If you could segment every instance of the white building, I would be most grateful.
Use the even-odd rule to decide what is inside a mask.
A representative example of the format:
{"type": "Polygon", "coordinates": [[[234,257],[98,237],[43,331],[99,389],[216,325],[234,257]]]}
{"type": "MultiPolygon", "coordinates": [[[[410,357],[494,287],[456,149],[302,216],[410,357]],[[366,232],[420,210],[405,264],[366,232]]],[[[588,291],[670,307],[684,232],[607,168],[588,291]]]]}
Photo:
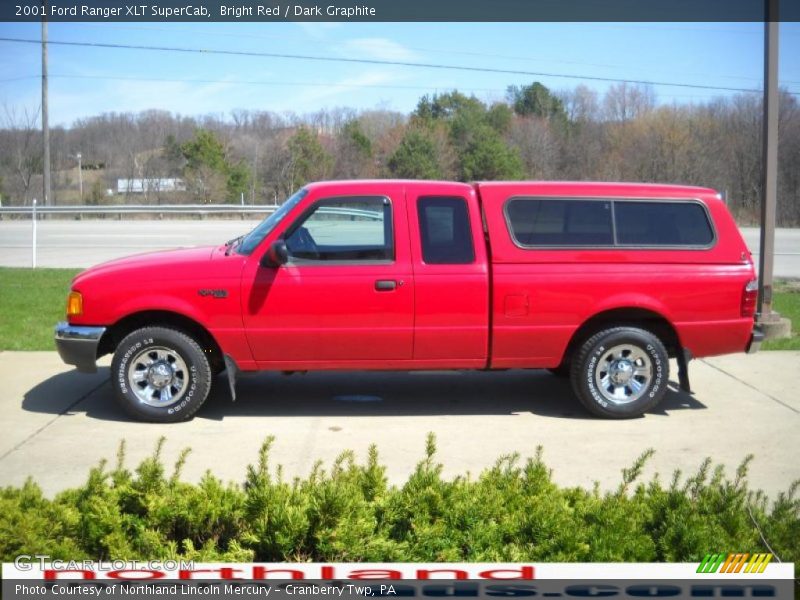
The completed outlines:
{"type": "Polygon", "coordinates": [[[185,183],[179,178],[138,178],[134,179],[117,179],[117,193],[122,194],[167,192],[186,191],[185,183]]]}

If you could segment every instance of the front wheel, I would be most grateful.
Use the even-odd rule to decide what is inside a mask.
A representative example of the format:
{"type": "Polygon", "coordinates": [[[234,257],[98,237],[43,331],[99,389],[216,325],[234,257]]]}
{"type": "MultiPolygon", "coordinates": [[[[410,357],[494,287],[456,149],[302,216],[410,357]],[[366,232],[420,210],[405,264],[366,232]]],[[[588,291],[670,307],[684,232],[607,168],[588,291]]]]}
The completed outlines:
{"type": "Polygon", "coordinates": [[[570,375],[573,389],[583,405],[595,415],[608,418],[630,418],[639,416],[656,406],[665,396],[669,375],[669,364],[667,351],[658,337],[646,330],[633,327],[615,327],[598,332],[583,344],[572,362],[570,375]]]}
{"type": "Polygon", "coordinates": [[[174,422],[188,419],[197,411],[207,398],[211,388],[212,374],[208,359],[199,344],[191,337],[180,331],[163,327],[146,327],[132,332],[122,340],[115,352],[111,365],[112,381],[117,399],[125,410],[134,417],[151,422],[174,422]]]}

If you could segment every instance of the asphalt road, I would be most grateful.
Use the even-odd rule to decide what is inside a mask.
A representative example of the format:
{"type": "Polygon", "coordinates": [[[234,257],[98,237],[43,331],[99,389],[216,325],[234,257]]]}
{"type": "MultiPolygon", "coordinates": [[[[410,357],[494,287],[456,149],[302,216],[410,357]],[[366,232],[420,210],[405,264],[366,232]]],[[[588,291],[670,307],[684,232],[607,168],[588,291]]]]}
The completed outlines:
{"type": "MultiPolygon", "coordinates": [[[[258,221],[230,220],[109,220],[76,221],[56,220],[40,221],[38,229],[38,265],[46,267],[86,267],[122,256],[168,248],[221,243],[248,231],[256,225],[258,221]]],[[[0,266],[26,267],[31,265],[31,222],[3,220],[0,224],[0,266]]],[[[775,276],[787,278],[800,278],[800,229],[778,229],[776,236],[775,276]]],[[[743,227],[742,232],[751,251],[757,251],[759,246],[759,229],[743,227]]]]}
{"type": "MultiPolygon", "coordinates": [[[[83,220],[79,221],[53,220],[40,221],[37,230],[37,264],[43,267],[85,267],[128,255],[171,248],[223,243],[227,240],[247,232],[259,222],[236,219],[228,220],[110,220],[83,220]]],[[[0,224],[0,266],[30,267],[32,258],[32,232],[31,221],[3,220],[0,224]]]]}
{"type": "Polygon", "coordinates": [[[596,480],[605,491],[618,487],[622,472],[648,447],[657,452],[645,471],[647,478],[658,472],[667,485],[675,468],[687,475],[695,472],[705,456],[726,467],[729,474],[750,453],[754,454],[749,481],[774,497],[800,477],[800,447],[796,433],[800,430],[800,352],[766,352],[749,356],[743,354],[691,362],[694,396],[671,389],[661,407],[641,419],[614,421],[591,418],[571,396],[568,382],[541,371],[385,373],[315,373],[287,376],[271,372],[246,376],[239,381],[237,402],[232,403],[222,377],[212,396],[193,421],[168,425],[147,424],[129,420],[114,402],[107,365],[94,375],[81,375],[61,363],[55,352],[0,352],[0,379],[5,383],[0,399],[0,486],[21,484],[31,474],[48,494],[84,483],[89,469],[105,457],[112,465],[120,440],[126,439],[130,468],[151,452],[160,436],[167,438],[163,456],[169,470],[183,447],[193,448],[183,471],[186,479],[196,481],[209,469],[224,480],[243,481],[247,465],[256,461],[259,446],[268,435],[276,436],[271,465],[283,464],[285,478],[307,475],[319,459],[329,468],[331,461],[344,450],[353,449],[358,460],[365,461],[369,444],[376,444],[391,483],[402,483],[424,454],[426,433],[435,432],[445,477],[479,472],[504,454],[519,453],[524,460],[542,444],[545,461],[559,484],[591,487],[596,480]]]}

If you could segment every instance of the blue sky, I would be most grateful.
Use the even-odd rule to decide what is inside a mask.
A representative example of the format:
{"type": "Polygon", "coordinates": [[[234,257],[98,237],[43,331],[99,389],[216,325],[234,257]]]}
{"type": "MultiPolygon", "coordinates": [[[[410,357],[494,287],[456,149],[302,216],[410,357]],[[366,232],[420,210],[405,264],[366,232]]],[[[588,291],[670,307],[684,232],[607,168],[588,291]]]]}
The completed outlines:
{"type": "MultiPolygon", "coordinates": [[[[363,58],[556,73],[567,75],[652,80],[759,90],[762,82],[763,24],[753,23],[281,23],[49,23],[50,40],[78,41],[288,53],[347,58],[363,58]]],[[[365,109],[379,107],[409,112],[422,94],[456,89],[471,92],[483,100],[503,99],[506,86],[539,80],[552,89],[572,88],[582,83],[602,93],[610,83],[541,76],[484,73],[366,64],[76,47],[50,46],[50,96],[51,124],[68,125],[76,118],[112,111],[137,111],[155,108],[187,115],[227,113],[236,108],[303,113],[341,106],[365,109]]],[[[38,46],[0,42],[0,105],[37,111],[40,101],[40,50],[38,46]]],[[[800,95],[800,23],[781,24],[780,84],[800,95]]],[[[733,92],[655,86],[659,103],[696,102],[733,92]]],[[[0,23],[0,37],[40,38],[39,23],[0,23]]]]}

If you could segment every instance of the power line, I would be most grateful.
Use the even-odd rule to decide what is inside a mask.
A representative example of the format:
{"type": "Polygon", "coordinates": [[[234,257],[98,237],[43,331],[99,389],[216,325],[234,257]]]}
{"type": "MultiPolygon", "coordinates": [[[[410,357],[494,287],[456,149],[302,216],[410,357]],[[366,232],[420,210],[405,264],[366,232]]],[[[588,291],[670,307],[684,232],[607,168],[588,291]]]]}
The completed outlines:
{"type": "MultiPolygon", "coordinates": [[[[470,51],[428,48],[403,45],[404,49],[415,51],[454,55],[503,59],[507,60],[528,61],[546,60],[552,62],[594,67],[623,68],[623,65],[616,65],[575,61],[560,59],[545,59],[527,56],[490,54],[476,51],[470,51]]],[[[237,33],[210,31],[206,29],[159,27],[113,27],[117,29],[125,29],[151,31],[172,32],[193,33],[208,36],[260,39],[283,39],[296,40],[298,36],[269,34],[237,33]]],[[[327,42],[316,40],[310,40],[303,43],[328,47],[332,46],[327,42]]],[[[95,24],[83,24],[91,26],[95,24]]],[[[100,26],[106,26],[102,24],[96,24],[100,26]]]]}
{"type": "MultiPolygon", "coordinates": [[[[329,87],[383,89],[398,89],[423,91],[442,90],[459,90],[463,92],[472,92],[505,94],[508,89],[492,88],[477,88],[454,86],[421,86],[378,84],[307,82],[303,81],[279,81],[224,79],[183,79],[131,76],[93,75],[67,75],[51,74],[49,78],[66,79],[80,79],[99,80],[177,83],[221,84],[244,85],[284,86],[311,87],[329,87]]],[[[707,96],[698,94],[678,94],[666,92],[658,95],[670,98],[707,98],[707,96]]]]}
{"type": "MultiPolygon", "coordinates": [[[[172,52],[192,54],[213,54],[229,56],[241,56],[315,61],[322,62],[336,62],[393,66],[474,72],[561,78],[565,79],[673,87],[747,93],[757,93],[761,91],[748,88],[741,88],[672,82],[618,78],[584,75],[573,75],[545,72],[472,66],[450,65],[437,63],[412,62],[395,60],[363,59],[295,54],[248,51],[161,46],[151,46],[94,42],[50,41],[49,44],[64,46],[172,52]]],[[[15,43],[39,44],[40,40],[0,37],[0,41],[15,43]]],[[[789,92],[796,96],[800,93],[789,92]]]]}
{"type": "Polygon", "coordinates": [[[0,79],[0,83],[4,83],[17,81],[31,79],[38,79],[41,77],[38,75],[29,75],[27,76],[21,76],[2,79],[0,79]]]}
{"type": "MultiPolygon", "coordinates": [[[[419,86],[384,84],[336,83],[293,81],[279,81],[224,79],[208,79],[202,78],[182,79],[149,77],[127,76],[93,75],[51,75],[50,78],[71,79],[83,79],[125,81],[145,81],[175,83],[229,84],[238,85],[290,86],[359,88],[396,89],[429,91],[436,86],[419,86]]],[[[459,88],[469,92],[506,93],[506,89],[488,88],[459,88]]],[[[446,89],[455,89],[448,86],[446,89]]]]}
{"type": "MultiPolygon", "coordinates": [[[[763,37],[763,22],[755,21],[748,22],[740,22],[740,24],[751,26],[755,25],[757,28],[749,29],[722,29],[714,27],[681,27],[666,23],[636,22],[635,27],[641,29],[649,29],[653,31],[674,31],[698,33],[718,33],[742,35],[755,35],[763,37]]],[[[629,26],[604,22],[596,22],[591,24],[593,28],[624,29],[630,31],[629,26]]],[[[781,32],[781,36],[795,37],[799,32],[781,32]]]]}
{"type": "MultiPolygon", "coordinates": [[[[474,92],[503,94],[507,93],[507,88],[485,88],[454,86],[421,86],[385,84],[368,84],[354,83],[305,81],[218,79],[196,78],[184,79],[156,77],[106,75],[50,74],[50,79],[79,79],[95,80],[179,83],[218,84],[277,86],[317,87],[326,87],[382,89],[396,89],[425,91],[448,90],[456,90],[464,92],[474,92]]],[[[709,98],[704,94],[683,94],[671,92],[659,92],[658,97],[677,98],[709,98]]],[[[0,83],[27,80],[38,80],[40,75],[29,75],[4,79],[0,79],[0,83]]]]}
{"type": "MultiPolygon", "coordinates": [[[[145,31],[191,34],[213,37],[235,38],[239,39],[246,38],[262,40],[267,39],[279,39],[296,40],[297,36],[293,35],[244,33],[213,30],[202,28],[192,28],[169,26],[165,27],[149,26],[121,26],[99,23],[79,23],[71,25],[87,27],[122,30],[145,31]]],[[[568,60],[563,59],[488,53],[484,52],[410,46],[404,44],[403,48],[407,50],[440,54],[465,56],[531,62],[549,62],[594,67],[618,69],[629,68],[625,65],[568,60]]],[[[755,81],[761,82],[761,77],[755,77],[715,74],[716,78],[755,81]]],[[[319,40],[308,40],[303,43],[330,48],[333,44],[319,40]]],[[[681,74],[703,76],[697,73],[689,73],[685,72],[681,74]]],[[[785,83],[800,83],[800,81],[785,81],[785,83]]]]}

